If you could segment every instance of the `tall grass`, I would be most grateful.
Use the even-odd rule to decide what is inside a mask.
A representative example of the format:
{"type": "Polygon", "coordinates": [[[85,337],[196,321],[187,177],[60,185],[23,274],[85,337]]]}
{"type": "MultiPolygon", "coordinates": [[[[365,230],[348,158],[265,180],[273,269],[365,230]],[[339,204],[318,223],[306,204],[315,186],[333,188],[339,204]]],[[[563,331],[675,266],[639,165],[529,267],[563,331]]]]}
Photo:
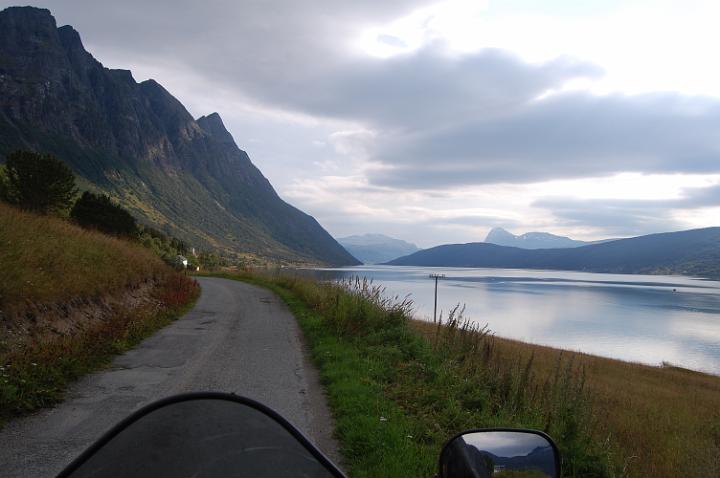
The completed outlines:
{"type": "Polygon", "coordinates": [[[446,387],[455,389],[455,396],[459,401],[458,408],[469,415],[460,425],[460,429],[476,426],[525,426],[543,430],[556,439],[564,460],[566,476],[611,476],[619,473],[619,468],[613,464],[609,449],[592,439],[591,431],[593,417],[590,398],[586,386],[586,375],[584,367],[576,362],[573,355],[558,354],[554,364],[543,373],[539,373],[534,354],[514,356],[500,351],[495,338],[487,327],[478,326],[463,316],[463,310],[457,305],[449,314],[446,321],[439,320],[434,326],[432,341],[434,350],[444,358],[448,375],[446,387]]]}
{"type": "Polygon", "coordinates": [[[197,284],[183,276],[176,274],[171,276],[152,293],[153,301],[139,308],[127,309],[120,307],[113,309],[112,314],[86,326],[76,333],[58,337],[51,340],[33,340],[0,355],[0,423],[4,420],[50,405],[61,399],[64,389],[70,382],[108,362],[113,356],[130,348],[158,329],[168,324],[188,309],[199,294],[197,284]]]}
{"type": "Polygon", "coordinates": [[[145,282],[149,279],[164,279],[172,272],[150,251],[133,243],[81,228],[61,219],[24,212],[0,202],[0,309],[6,316],[20,312],[28,303],[42,303],[61,302],[80,297],[96,297],[145,282]]]}
{"type": "Polygon", "coordinates": [[[497,348],[494,337],[485,329],[479,329],[463,318],[460,308],[453,311],[443,325],[435,324],[433,334],[429,339],[410,326],[412,302],[402,297],[386,297],[383,289],[366,280],[358,278],[337,283],[321,283],[300,278],[278,275],[263,276],[244,274],[240,278],[274,288],[289,304],[298,318],[310,343],[337,422],[337,432],[351,476],[431,476],[436,470],[436,459],[445,440],[455,433],[470,428],[497,426],[515,426],[546,430],[556,439],[564,457],[564,476],[610,477],[619,475],[621,470],[605,443],[594,440],[591,432],[593,417],[581,366],[568,356],[559,358],[551,375],[537,374],[533,357],[520,356],[508,358],[497,348]]]}
{"type": "MultiPolygon", "coordinates": [[[[595,443],[604,443],[611,457],[624,476],[635,477],[716,476],[720,466],[720,377],[713,376],[669,366],[657,367],[625,362],[499,338],[492,338],[498,359],[508,361],[533,359],[534,375],[542,379],[556,374],[558,357],[572,358],[577,373],[584,372],[584,387],[591,414],[591,434],[595,443]]],[[[436,326],[423,322],[412,322],[412,326],[432,341],[437,335],[436,326]]]]}
{"type": "Polygon", "coordinates": [[[82,229],[60,219],[23,212],[0,203],[0,421],[53,403],[62,397],[62,392],[69,382],[107,362],[113,354],[124,351],[183,312],[199,294],[199,288],[194,281],[174,271],[151,252],[138,244],[82,229]],[[145,290],[143,298],[135,303],[128,303],[128,291],[141,289],[145,290]]]}

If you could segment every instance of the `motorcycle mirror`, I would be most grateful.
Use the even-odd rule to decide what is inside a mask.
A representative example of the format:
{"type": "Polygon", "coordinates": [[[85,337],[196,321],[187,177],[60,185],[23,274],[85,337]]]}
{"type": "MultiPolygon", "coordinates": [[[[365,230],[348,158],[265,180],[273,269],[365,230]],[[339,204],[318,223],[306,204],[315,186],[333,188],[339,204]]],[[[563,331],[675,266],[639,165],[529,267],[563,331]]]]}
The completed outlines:
{"type": "Polygon", "coordinates": [[[207,392],[174,396],[151,404],[137,411],[117,425],[61,472],[58,478],[80,478],[99,477],[122,478],[156,478],[189,476],[201,478],[227,477],[318,478],[345,478],[344,474],[298,430],[275,411],[255,401],[235,395],[207,392]]]}
{"type": "Polygon", "coordinates": [[[482,429],[463,432],[449,440],[441,452],[439,466],[439,478],[500,478],[504,477],[523,478],[560,478],[560,456],[556,446],[549,436],[539,431],[510,429],[482,429]]]}

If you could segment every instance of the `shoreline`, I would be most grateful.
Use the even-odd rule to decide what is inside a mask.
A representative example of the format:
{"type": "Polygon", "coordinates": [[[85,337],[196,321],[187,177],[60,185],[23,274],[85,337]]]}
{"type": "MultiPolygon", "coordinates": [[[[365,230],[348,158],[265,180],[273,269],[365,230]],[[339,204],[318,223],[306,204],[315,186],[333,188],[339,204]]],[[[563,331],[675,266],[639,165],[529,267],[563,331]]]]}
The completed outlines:
{"type": "MultiPolygon", "coordinates": [[[[650,369],[663,370],[674,370],[690,374],[694,374],[720,379],[720,373],[714,373],[702,370],[698,370],[686,367],[663,360],[659,364],[655,364],[637,361],[628,360],[591,353],[578,350],[567,349],[551,345],[527,341],[493,334],[490,329],[491,335],[498,341],[522,347],[530,348],[558,354],[566,354],[584,357],[593,360],[607,361],[621,365],[640,367],[646,367],[650,369]]],[[[438,324],[428,320],[413,318],[409,320],[412,327],[426,335],[432,330],[436,328],[438,324]]]]}
{"type": "Polygon", "coordinates": [[[321,373],[338,426],[337,432],[351,471],[365,470],[370,477],[393,468],[393,476],[416,476],[429,474],[435,463],[426,456],[441,446],[447,436],[468,427],[514,426],[543,429],[557,440],[567,463],[582,476],[586,471],[591,476],[663,477],[678,476],[679,471],[690,476],[703,476],[703,472],[720,466],[720,413],[720,377],[676,367],[646,365],[498,337],[471,325],[451,321],[441,327],[436,323],[413,320],[407,313],[410,304],[380,297],[380,286],[362,280],[341,284],[293,275],[254,275],[246,271],[233,277],[270,288],[283,297],[300,322],[321,373]],[[423,436],[418,442],[407,438],[423,436]],[[388,420],[378,422],[378,415],[388,420]]]}
{"type": "MultiPolygon", "coordinates": [[[[714,320],[720,312],[720,282],[683,276],[651,275],[621,275],[599,273],[559,271],[555,273],[532,270],[480,269],[443,270],[448,276],[440,285],[438,291],[438,313],[443,310],[443,320],[456,304],[466,305],[465,316],[481,326],[487,324],[491,331],[501,337],[565,350],[651,366],[661,366],[665,361],[675,366],[712,375],[720,375],[720,352],[704,331],[720,334],[720,323],[714,320]]],[[[413,318],[433,322],[433,289],[422,278],[437,269],[399,266],[362,266],[356,268],[326,269],[316,272],[305,270],[301,276],[324,280],[346,280],[352,277],[365,277],[384,289],[387,296],[409,297],[414,303],[413,318]]]]}

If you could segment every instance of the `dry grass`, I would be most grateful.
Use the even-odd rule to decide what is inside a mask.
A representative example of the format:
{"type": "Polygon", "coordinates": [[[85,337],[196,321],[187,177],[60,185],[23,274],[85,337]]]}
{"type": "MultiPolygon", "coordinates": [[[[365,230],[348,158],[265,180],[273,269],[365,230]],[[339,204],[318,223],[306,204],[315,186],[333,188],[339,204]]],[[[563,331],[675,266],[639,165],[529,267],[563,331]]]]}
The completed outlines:
{"type": "Polygon", "coordinates": [[[62,399],[64,389],[71,381],[106,364],[114,355],[127,350],[158,329],[168,324],[187,310],[200,293],[196,282],[180,274],[173,274],[164,282],[155,287],[148,301],[137,307],[129,308],[122,304],[117,304],[106,312],[102,318],[88,323],[70,333],[53,337],[31,340],[6,352],[0,351],[0,426],[4,419],[12,418],[54,403],[62,399]]]}
{"type": "Polygon", "coordinates": [[[61,399],[64,388],[74,379],[107,363],[113,355],[129,348],[182,313],[199,294],[198,283],[166,266],[161,259],[139,244],[82,229],[60,219],[23,212],[0,203],[0,367],[0,421],[49,405],[61,399]]]}
{"type": "Polygon", "coordinates": [[[64,220],[23,212],[0,202],[0,264],[2,271],[0,275],[0,308],[7,316],[20,311],[29,303],[54,303],[80,297],[94,298],[126,288],[135,286],[150,279],[163,279],[171,272],[160,259],[144,248],[130,242],[83,229],[64,220]]]}
{"type": "MultiPolygon", "coordinates": [[[[572,360],[577,370],[585,373],[585,388],[592,405],[592,434],[598,442],[607,443],[627,476],[634,477],[716,476],[720,467],[720,377],[713,376],[674,367],[656,367],[620,361],[499,338],[483,337],[482,341],[492,340],[495,354],[507,363],[526,363],[532,358],[533,372],[539,382],[556,375],[559,356],[572,360]]],[[[423,333],[430,341],[437,341],[438,327],[432,323],[413,321],[412,326],[423,333]]],[[[462,340],[456,340],[457,347],[462,346],[462,340]]]]}

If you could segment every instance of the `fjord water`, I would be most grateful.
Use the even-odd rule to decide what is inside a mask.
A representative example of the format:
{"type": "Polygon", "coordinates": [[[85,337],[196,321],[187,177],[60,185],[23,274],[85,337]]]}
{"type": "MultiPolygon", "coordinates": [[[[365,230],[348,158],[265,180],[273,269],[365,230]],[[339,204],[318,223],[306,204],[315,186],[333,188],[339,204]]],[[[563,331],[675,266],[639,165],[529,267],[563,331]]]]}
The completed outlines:
{"type": "Polygon", "coordinates": [[[415,318],[432,321],[434,285],[428,274],[446,274],[446,278],[440,281],[438,291],[438,314],[446,318],[448,311],[458,304],[465,305],[465,317],[488,327],[498,336],[625,360],[657,365],[664,361],[686,368],[720,374],[720,282],[679,276],[602,274],[580,272],[501,269],[428,268],[382,266],[360,266],[340,269],[318,269],[303,272],[320,279],[329,280],[359,276],[368,278],[386,289],[386,295],[409,296],[414,302],[415,318]]]}

